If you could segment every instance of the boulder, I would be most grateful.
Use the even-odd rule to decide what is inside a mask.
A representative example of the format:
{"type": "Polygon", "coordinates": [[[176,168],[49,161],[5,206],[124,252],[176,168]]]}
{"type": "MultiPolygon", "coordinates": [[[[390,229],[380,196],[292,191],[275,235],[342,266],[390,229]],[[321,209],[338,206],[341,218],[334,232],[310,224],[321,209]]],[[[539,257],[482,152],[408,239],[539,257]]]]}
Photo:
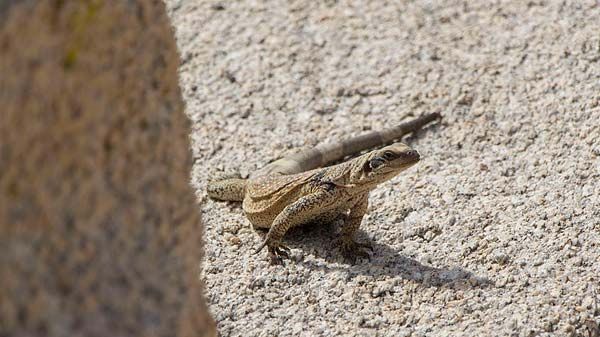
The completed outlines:
{"type": "Polygon", "coordinates": [[[202,250],[202,229],[197,202],[189,182],[191,164],[188,121],[184,114],[177,75],[179,60],[170,25],[162,1],[7,1],[0,6],[0,336],[214,336],[216,329],[204,301],[199,273],[202,250]]]}

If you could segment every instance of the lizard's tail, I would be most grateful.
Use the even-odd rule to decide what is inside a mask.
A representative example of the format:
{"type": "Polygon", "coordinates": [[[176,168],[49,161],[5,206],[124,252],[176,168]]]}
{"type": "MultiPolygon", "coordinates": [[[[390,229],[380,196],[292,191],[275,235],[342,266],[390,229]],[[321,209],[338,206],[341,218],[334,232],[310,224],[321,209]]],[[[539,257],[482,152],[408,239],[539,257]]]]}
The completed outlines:
{"type": "Polygon", "coordinates": [[[216,200],[229,201],[243,201],[245,195],[246,189],[247,180],[239,178],[228,178],[219,180],[209,181],[207,185],[207,193],[209,197],[216,200]]]}
{"type": "Polygon", "coordinates": [[[442,117],[439,113],[430,113],[413,120],[382,131],[374,131],[339,142],[321,144],[313,148],[282,158],[271,163],[253,174],[255,176],[275,173],[284,174],[294,174],[329,165],[334,162],[341,160],[347,156],[359,153],[362,151],[376,147],[386,145],[398,140],[407,134],[414,132],[431,122],[442,117]]]}

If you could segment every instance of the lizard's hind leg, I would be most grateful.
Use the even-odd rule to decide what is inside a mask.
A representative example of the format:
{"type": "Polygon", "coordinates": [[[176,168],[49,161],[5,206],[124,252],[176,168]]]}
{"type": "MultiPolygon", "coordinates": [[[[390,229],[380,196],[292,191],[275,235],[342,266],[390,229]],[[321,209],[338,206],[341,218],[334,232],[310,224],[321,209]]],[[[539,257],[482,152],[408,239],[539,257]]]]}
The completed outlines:
{"type": "Polygon", "coordinates": [[[247,179],[242,179],[239,173],[231,174],[225,174],[221,173],[210,178],[207,185],[207,194],[211,199],[227,201],[242,201],[244,198],[246,189],[247,179]]]}

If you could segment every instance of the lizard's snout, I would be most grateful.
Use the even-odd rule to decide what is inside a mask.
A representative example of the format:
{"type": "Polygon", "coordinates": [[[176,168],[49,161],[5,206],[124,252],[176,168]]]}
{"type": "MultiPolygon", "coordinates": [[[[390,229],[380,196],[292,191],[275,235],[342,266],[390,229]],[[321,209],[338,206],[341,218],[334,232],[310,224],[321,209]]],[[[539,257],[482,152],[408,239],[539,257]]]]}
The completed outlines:
{"type": "Polygon", "coordinates": [[[412,149],[407,151],[404,154],[405,158],[409,159],[410,160],[417,161],[420,159],[420,155],[416,150],[412,149]]]}

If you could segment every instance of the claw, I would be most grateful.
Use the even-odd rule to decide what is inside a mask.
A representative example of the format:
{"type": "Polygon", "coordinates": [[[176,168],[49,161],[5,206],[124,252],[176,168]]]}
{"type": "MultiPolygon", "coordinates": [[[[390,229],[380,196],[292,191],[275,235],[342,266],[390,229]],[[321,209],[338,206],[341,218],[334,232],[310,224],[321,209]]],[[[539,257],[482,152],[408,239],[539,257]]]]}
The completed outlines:
{"type": "Polygon", "coordinates": [[[365,249],[369,249],[373,253],[373,248],[371,244],[365,243],[360,243],[352,241],[342,243],[342,252],[345,258],[354,264],[356,261],[357,257],[367,258],[370,262],[371,258],[370,254],[365,251],[365,249]]]}
{"type": "Polygon", "coordinates": [[[259,247],[259,248],[255,250],[252,254],[252,255],[256,255],[257,254],[266,246],[267,246],[267,240],[265,240],[259,247]]]}
{"type": "Polygon", "coordinates": [[[269,256],[271,265],[283,265],[283,261],[282,257],[275,253],[269,252],[269,256]]]}
{"type": "Polygon", "coordinates": [[[288,250],[284,249],[281,248],[283,247],[278,247],[274,249],[277,255],[279,255],[285,258],[290,258],[289,252],[289,248],[288,250]]]}
{"type": "Polygon", "coordinates": [[[268,247],[268,255],[272,264],[283,265],[283,258],[289,259],[290,257],[291,249],[286,246],[281,244],[277,245],[269,245],[268,240],[265,240],[253,254],[254,255],[258,254],[265,246],[268,247]]]}
{"type": "Polygon", "coordinates": [[[269,257],[271,261],[271,264],[276,265],[283,265],[283,258],[289,259],[290,257],[289,251],[290,252],[289,248],[288,248],[284,246],[280,246],[278,247],[270,247],[268,248],[269,252],[269,257]]]}

